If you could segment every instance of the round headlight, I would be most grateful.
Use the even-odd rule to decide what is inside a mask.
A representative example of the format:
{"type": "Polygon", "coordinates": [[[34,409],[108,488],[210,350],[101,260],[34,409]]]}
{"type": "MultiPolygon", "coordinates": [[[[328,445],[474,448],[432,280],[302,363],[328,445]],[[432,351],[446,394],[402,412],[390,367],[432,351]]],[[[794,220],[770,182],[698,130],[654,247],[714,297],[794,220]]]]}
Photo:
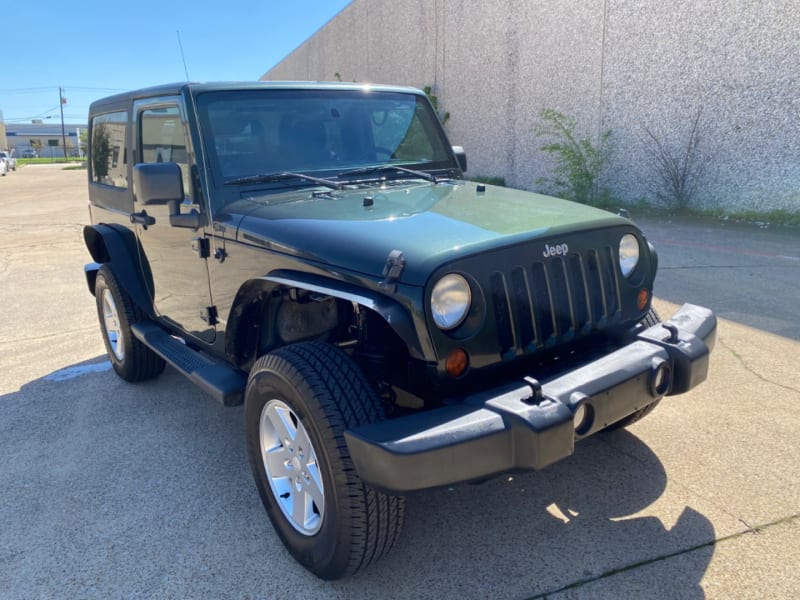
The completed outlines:
{"type": "Polygon", "coordinates": [[[471,300],[471,294],[470,287],[465,278],[457,274],[448,274],[440,279],[433,288],[431,295],[431,308],[433,320],[440,329],[447,330],[453,329],[462,323],[469,311],[471,300]]]}
{"type": "Polygon", "coordinates": [[[640,254],[639,243],[636,237],[632,234],[626,234],[620,239],[619,250],[619,261],[621,271],[624,277],[628,278],[638,265],[640,254]]]}

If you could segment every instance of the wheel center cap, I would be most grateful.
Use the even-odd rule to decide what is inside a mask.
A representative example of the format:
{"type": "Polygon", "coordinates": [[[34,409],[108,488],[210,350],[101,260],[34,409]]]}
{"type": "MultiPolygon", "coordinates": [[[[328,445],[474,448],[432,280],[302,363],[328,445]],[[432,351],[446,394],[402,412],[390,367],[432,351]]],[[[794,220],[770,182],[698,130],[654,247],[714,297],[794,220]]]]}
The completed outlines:
{"type": "Polygon", "coordinates": [[[302,464],[298,457],[294,457],[291,461],[291,465],[293,469],[294,470],[298,473],[302,472],[302,464]]]}

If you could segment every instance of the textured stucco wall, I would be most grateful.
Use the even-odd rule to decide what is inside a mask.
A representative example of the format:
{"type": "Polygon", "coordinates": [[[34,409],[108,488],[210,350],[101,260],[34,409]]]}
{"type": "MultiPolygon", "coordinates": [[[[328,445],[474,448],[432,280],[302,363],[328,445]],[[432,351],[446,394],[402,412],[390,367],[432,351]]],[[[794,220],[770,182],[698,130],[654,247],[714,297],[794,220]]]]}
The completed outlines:
{"type": "Polygon", "coordinates": [[[452,115],[447,126],[452,142],[466,146],[472,175],[504,175],[510,185],[532,189],[536,178],[547,174],[551,164],[531,132],[541,109],[555,108],[576,118],[582,131],[589,136],[611,128],[615,149],[608,171],[608,185],[615,196],[627,201],[654,200],[660,183],[653,174],[644,127],[648,127],[676,153],[687,140],[694,115],[702,109],[699,132],[702,173],[694,205],[735,209],[800,209],[800,2],[785,0],[746,2],[739,0],[676,0],[666,3],[655,0],[498,0],[490,4],[464,0],[356,0],[261,79],[333,80],[337,72],[343,80],[433,87],[442,108],[452,115]]]}

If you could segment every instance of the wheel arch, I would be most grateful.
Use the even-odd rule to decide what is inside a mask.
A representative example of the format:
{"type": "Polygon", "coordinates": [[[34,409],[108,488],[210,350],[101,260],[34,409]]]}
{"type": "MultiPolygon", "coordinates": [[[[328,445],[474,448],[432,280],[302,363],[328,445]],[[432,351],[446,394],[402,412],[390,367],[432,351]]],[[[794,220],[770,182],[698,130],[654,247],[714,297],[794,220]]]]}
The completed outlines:
{"type": "Polygon", "coordinates": [[[134,235],[130,230],[120,225],[110,224],[86,225],[83,230],[84,242],[95,263],[86,266],[85,271],[89,290],[94,296],[96,276],[101,265],[107,265],[138,307],[151,319],[155,316],[153,305],[153,285],[152,278],[145,260],[145,269],[148,281],[138,266],[139,249],[134,235]]]}
{"type": "Polygon", "coordinates": [[[258,350],[255,343],[261,338],[266,306],[274,292],[294,288],[325,294],[347,302],[356,304],[380,316],[405,344],[412,357],[427,361],[434,360],[431,344],[424,345],[417,333],[413,319],[408,310],[395,300],[384,295],[344,282],[313,274],[287,270],[276,270],[267,275],[247,281],[239,288],[230,311],[226,329],[225,353],[234,364],[242,365],[254,361],[258,350]]]}

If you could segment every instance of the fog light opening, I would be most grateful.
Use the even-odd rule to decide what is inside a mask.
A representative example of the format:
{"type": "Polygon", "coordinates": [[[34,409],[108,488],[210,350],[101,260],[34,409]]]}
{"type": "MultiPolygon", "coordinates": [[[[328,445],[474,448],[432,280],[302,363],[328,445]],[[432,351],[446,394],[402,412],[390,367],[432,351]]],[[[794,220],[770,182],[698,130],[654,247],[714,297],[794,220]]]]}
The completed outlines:
{"type": "Polygon", "coordinates": [[[579,435],[582,435],[590,429],[594,420],[594,413],[592,405],[585,401],[576,407],[573,413],[573,421],[575,433],[579,435]]]}
{"type": "Polygon", "coordinates": [[[467,370],[469,363],[468,355],[465,350],[461,348],[457,348],[449,353],[445,362],[445,370],[450,377],[457,378],[463,375],[467,370]]]}
{"type": "Polygon", "coordinates": [[[655,365],[651,373],[650,390],[652,396],[656,398],[660,398],[668,393],[670,389],[672,381],[672,374],[670,366],[665,360],[655,365]]]}

